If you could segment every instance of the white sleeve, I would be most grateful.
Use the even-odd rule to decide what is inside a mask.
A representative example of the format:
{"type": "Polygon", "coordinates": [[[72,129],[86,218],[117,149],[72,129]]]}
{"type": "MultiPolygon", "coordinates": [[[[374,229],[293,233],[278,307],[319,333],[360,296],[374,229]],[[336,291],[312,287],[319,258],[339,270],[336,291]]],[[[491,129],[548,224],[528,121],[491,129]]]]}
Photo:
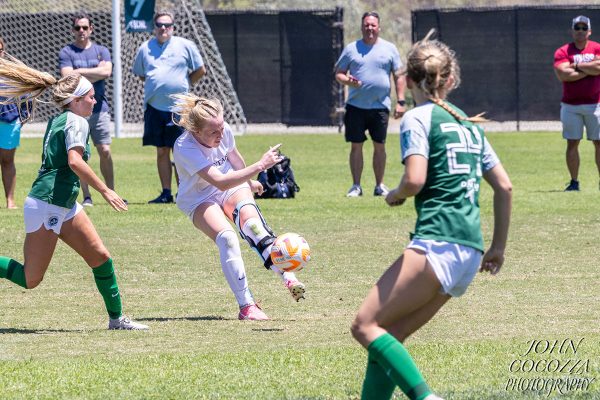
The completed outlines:
{"type": "Polygon", "coordinates": [[[418,118],[418,114],[408,112],[402,120],[400,128],[400,134],[402,157],[403,162],[409,156],[416,154],[421,155],[428,159],[429,157],[429,140],[428,142],[429,128],[425,122],[418,118]]]}
{"type": "Polygon", "coordinates": [[[178,167],[183,168],[190,176],[213,164],[204,155],[200,150],[185,142],[182,144],[178,144],[174,152],[174,158],[178,167]]]}
{"type": "Polygon", "coordinates": [[[65,128],[65,143],[67,151],[74,147],[79,147],[86,148],[89,131],[89,125],[87,120],[73,113],[69,113],[67,117],[65,128]]]}
{"type": "Polygon", "coordinates": [[[482,169],[483,173],[490,170],[495,166],[501,162],[492,147],[490,143],[488,142],[487,137],[484,137],[484,145],[482,163],[482,169]]]}

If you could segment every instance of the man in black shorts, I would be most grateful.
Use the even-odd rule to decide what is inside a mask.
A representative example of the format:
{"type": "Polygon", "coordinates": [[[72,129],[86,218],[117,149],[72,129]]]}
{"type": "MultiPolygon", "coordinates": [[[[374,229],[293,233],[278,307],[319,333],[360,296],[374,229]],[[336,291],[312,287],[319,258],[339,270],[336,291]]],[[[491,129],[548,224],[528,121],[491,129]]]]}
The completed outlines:
{"type": "Polygon", "coordinates": [[[378,37],[379,33],[379,15],[374,12],[366,12],[362,18],[362,39],[347,45],[336,64],[336,81],[349,87],[344,121],[346,141],[351,143],[351,150],[349,159],[353,185],[347,193],[348,198],[362,196],[361,178],[363,167],[363,144],[367,138],[364,132],[368,130],[374,145],[373,164],[375,179],[374,196],[386,196],[389,190],[383,183],[386,159],[385,142],[391,105],[390,92],[390,73],[393,77],[398,101],[394,110],[394,118],[400,118],[405,111],[404,89],[406,85],[405,79],[401,72],[403,66],[397,49],[393,44],[378,37]]]}
{"type": "Polygon", "coordinates": [[[173,35],[174,27],[174,20],[173,15],[167,12],[159,12],[154,17],[154,37],[143,43],[138,50],[133,66],[133,73],[141,78],[144,82],[145,104],[143,145],[151,145],[157,147],[157,166],[162,189],[161,194],[148,203],[158,204],[173,203],[173,197],[171,192],[172,172],[172,166],[170,156],[175,141],[182,131],[180,127],[174,124],[172,109],[174,102],[171,95],[190,91],[191,87],[207,73],[199,51],[195,43],[189,40],[173,35]]]}

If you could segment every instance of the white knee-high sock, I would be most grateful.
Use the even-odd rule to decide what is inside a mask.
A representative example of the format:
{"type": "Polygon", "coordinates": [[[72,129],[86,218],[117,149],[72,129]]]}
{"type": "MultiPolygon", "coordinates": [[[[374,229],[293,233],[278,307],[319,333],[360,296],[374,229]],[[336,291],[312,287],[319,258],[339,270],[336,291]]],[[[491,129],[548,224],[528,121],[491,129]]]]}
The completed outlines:
{"type": "MultiPolygon", "coordinates": [[[[264,227],[261,220],[258,218],[254,217],[246,220],[242,228],[242,232],[256,243],[269,235],[269,234],[264,227]]],[[[290,280],[296,280],[295,274],[290,272],[284,272],[275,266],[273,264],[270,269],[284,281],[284,282],[290,280]]],[[[270,245],[262,252],[262,257],[265,261],[269,256],[271,251],[272,245],[270,245]]]]}
{"type": "Polygon", "coordinates": [[[250,304],[254,304],[254,300],[248,286],[243,260],[242,261],[239,242],[237,235],[233,230],[222,230],[217,236],[215,241],[219,250],[220,260],[223,272],[234,295],[240,307],[250,304]]]}
{"type": "Polygon", "coordinates": [[[281,277],[281,279],[285,282],[292,280],[293,281],[298,280],[293,272],[285,272],[281,270],[274,265],[272,265],[271,268],[277,275],[281,277]]]}

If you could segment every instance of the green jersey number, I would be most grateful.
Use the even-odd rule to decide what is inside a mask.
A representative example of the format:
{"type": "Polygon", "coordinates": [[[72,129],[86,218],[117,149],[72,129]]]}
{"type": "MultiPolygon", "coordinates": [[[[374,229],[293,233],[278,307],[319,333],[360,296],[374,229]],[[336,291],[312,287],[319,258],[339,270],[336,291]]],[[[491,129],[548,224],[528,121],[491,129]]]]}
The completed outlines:
{"type": "MultiPolygon", "coordinates": [[[[471,163],[460,163],[457,156],[461,153],[467,153],[474,154],[476,169],[475,173],[478,178],[482,176],[480,159],[483,147],[483,143],[482,138],[477,126],[471,126],[471,130],[457,123],[442,123],[440,126],[442,132],[447,133],[456,133],[459,142],[450,143],[446,145],[448,164],[448,172],[451,174],[457,174],[470,176],[472,171],[471,163]]],[[[471,177],[461,182],[461,187],[466,191],[464,197],[468,199],[474,205],[476,194],[479,190],[479,186],[478,179],[471,177]]]]}
{"type": "Polygon", "coordinates": [[[471,165],[468,163],[460,163],[458,160],[458,153],[467,153],[476,154],[476,173],[478,177],[482,177],[480,158],[483,146],[482,138],[477,126],[473,125],[470,130],[462,125],[455,123],[442,123],[440,126],[441,131],[445,133],[455,132],[459,142],[451,143],[446,145],[447,150],[448,170],[450,174],[471,174],[471,165]]]}

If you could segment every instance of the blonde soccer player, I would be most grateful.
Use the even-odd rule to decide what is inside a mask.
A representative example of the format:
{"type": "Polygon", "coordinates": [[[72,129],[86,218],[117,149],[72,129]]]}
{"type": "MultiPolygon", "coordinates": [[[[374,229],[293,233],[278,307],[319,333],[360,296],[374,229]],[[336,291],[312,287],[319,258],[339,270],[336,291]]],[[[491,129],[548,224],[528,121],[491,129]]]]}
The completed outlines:
{"type": "Polygon", "coordinates": [[[121,298],[111,256],[82,207],[77,201],[81,181],[85,181],[102,195],[112,208],[118,211],[127,211],[127,206],[119,195],[105,185],[87,164],[90,153],[89,140],[89,127],[86,118],[91,115],[95,103],[93,86],[87,79],[76,73],[71,73],[58,80],[49,74],[35,70],[12,58],[0,58],[0,96],[15,103],[30,99],[34,110],[39,97],[48,91],[61,112],[48,122],[43,141],[42,164],[24,205],[24,215],[26,235],[24,246],[24,264],[7,257],[0,257],[0,276],[28,289],[33,289],[40,284],[49,266],[59,238],[78,253],[92,270],[97,287],[104,300],[109,319],[108,329],[147,330],[147,326],[133,321],[123,315],[121,298]]]}
{"type": "Polygon", "coordinates": [[[407,86],[412,92],[416,107],[406,113],[401,123],[401,148],[405,171],[398,186],[385,197],[389,206],[401,206],[407,198],[415,196],[417,219],[414,233],[405,251],[389,268],[370,291],[359,310],[351,328],[353,336],[368,352],[368,360],[362,392],[362,399],[389,399],[397,385],[412,400],[432,400],[441,398],[432,392],[403,343],[406,338],[430,320],[447,301],[464,293],[478,270],[498,274],[503,263],[511,210],[512,185],[508,176],[481,129],[472,122],[482,119],[468,117],[458,108],[445,100],[449,92],[458,86],[460,80],[459,69],[454,53],[444,44],[436,40],[430,40],[432,32],[414,45],[407,57],[407,86]],[[482,176],[491,186],[494,193],[494,231],[491,244],[485,254],[480,225],[479,187],[482,176]]]}
{"type": "Polygon", "coordinates": [[[271,261],[270,251],[276,236],[266,222],[254,200],[253,193],[263,193],[263,187],[259,182],[250,178],[282,161],[282,157],[278,151],[279,145],[272,147],[256,162],[247,166],[236,145],[231,128],[224,120],[222,104],[217,100],[203,98],[190,94],[175,95],[176,103],[175,109],[180,118],[176,123],[186,130],[176,141],[173,149],[174,159],[180,181],[176,204],[191,220],[194,226],[216,243],[223,272],[240,308],[238,316],[239,320],[268,320],[267,316],[255,302],[249,289],[238,238],[230,223],[234,223],[240,234],[258,254],[266,267],[277,274],[297,302],[304,297],[305,287],[293,273],[280,271],[271,261]]]}

